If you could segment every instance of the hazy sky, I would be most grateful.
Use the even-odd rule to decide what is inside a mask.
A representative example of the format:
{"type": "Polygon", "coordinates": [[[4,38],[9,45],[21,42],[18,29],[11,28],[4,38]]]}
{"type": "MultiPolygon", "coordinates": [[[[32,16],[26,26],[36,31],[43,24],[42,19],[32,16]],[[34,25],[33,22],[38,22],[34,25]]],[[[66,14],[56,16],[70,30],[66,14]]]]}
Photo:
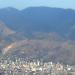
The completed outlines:
{"type": "Polygon", "coordinates": [[[66,8],[70,8],[75,9],[75,0],[0,0],[0,8],[9,7],[15,7],[19,9],[22,9],[33,6],[44,6],[53,7],[66,8]]]}

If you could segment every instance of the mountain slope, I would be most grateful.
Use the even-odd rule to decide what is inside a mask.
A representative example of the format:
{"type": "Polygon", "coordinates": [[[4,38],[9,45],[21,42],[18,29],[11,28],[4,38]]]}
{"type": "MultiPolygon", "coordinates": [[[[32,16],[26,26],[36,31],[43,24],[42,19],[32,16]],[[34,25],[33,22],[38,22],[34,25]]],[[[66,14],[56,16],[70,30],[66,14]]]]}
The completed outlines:
{"type": "Polygon", "coordinates": [[[72,27],[75,27],[75,10],[67,9],[54,8],[44,7],[32,7],[22,10],[16,10],[18,9],[7,7],[9,8],[1,9],[0,12],[0,20],[1,20],[10,28],[16,31],[27,33],[40,32],[56,32],[62,36],[70,37],[72,39],[74,39],[73,37],[75,35],[71,34],[75,32],[75,29],[72,27]],[[69,36],[73,36],[72,37],[71,37],[69,36]]]}
{"type": "Polygon", "coordinates": [[[74,65],[75,63],[75,42],[71,41],[57,41],[53,40],[41,39],[43,40],[36,39],[34,40],[30,39],[32,40],[24,39],[26,40],[22,40],[15,42],[14,42],[11,44],[2,49],[3,53],[3,54],[5,57],[5,58],[9,59],[7,58],[14,59],[15,57],[20,58],[24,58],[27,59],[25,58],[39,59],[43,59],[45,61],[62,62],[60,63],[70,64],[74,65]]]}
{"type": "Polygon", "coordinates": [[[68,64],[74,64],[75,62],[75,34],[74,36],[75,30],[75,10],[67,9],[54,8],[42,7],[32,7],[22,10],[21,11],[14,8],[10,8],[0,9],[0,20],[4,22],[6,24],[0,23],[0,49],[2,53],[3,56],[8,59],[8,58],[12,58],[12,59],[16,57],[31,58],[43,59],[44,61],[48,61],[50,60],[56,62],[62,62],[68,64]]]}
{"type": "Polygon", "coordinates": [[[16,33],[14,31],[7,27],[4,23],[0,21],[0,36],[6,36],[16,33]]]}

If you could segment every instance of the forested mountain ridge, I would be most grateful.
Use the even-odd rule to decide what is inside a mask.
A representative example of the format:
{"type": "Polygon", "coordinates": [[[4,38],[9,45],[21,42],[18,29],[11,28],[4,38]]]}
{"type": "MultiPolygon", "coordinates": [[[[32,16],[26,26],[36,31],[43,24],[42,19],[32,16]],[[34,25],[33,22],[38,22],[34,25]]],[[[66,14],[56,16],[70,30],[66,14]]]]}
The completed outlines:
{"type": "Polygon", "coordinates": [[[9,58],[7,57],[12,58],[16,56],[19,57],[27,58],[25,57],[32,58],[43,59],[44,61],[48,61],[50,60],[56,62],[61,62],[70,64],[74,64],[75,62],[75,34],[74,36],[75,30],[75,10],[69,9],[54,8],[44,7],[33,7],[27,8],[23,10],[18,10],[14,8],[8,7],[9,8],[0,9],[0,41],[0,47],[1,55],[4,57],[9,58]]]}
{"type": "Polygon", "coordinates": [[[69,32],[70,30],[74,29],[75,25],[75,10],[69,9],[52,8],[46,7],[33,7],[27,8],[23,10],[16,10],[18,9],[8,7],[8,8],[1,9],[0,12],[0,20],[1,20],[6,23],[6,25],[12,29],[23,32],[32,32],[36,31],[36,32],[40,31],[45,32],[52,32],[50,31],[54,32],[57,32],[61,34],[65,34],[69,32]]]}

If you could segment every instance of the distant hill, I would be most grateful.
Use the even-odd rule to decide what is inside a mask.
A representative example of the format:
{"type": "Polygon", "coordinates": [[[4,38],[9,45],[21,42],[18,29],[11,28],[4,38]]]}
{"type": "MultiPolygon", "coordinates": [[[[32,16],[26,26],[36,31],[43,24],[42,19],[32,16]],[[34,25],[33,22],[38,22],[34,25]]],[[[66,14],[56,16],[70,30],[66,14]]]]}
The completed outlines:
{"type": "Polygon", "coordinates": [[[75,30],[75,10],[69,9],[54,8],[44,7],[30,7],[23,10],[18,10],[14,8],[8,7],[9,8],[0,9],[0,41],[0,49],[2,56],[6,57],[4,58],[9,58],[7,57],[14,59],[12,58],[16,56],[19,57],[27,58],[25,57],[32,58],[40,58],[44,60],[44,61],[48,61],[51,60],[55,62],[62,62],[68,64],[74,64],[75,62],[75,30]]]}
{"type": "Polygon", "coordinates": [[[75,10],[69,9],[52,8],[46,7],[32,7],[22,10],[18,10],[14,8],[8,7],[9,8],[0,9],[0,20],[2,20],[7,26],[16,31],[29,33],[32,32],[39,32],[37,31],[42,32],[56,32],[61,35],[69,36],[69,38],[71,34],[72,37],[71,38],[75,37],[73,34],[75,31],[75,10]]]}

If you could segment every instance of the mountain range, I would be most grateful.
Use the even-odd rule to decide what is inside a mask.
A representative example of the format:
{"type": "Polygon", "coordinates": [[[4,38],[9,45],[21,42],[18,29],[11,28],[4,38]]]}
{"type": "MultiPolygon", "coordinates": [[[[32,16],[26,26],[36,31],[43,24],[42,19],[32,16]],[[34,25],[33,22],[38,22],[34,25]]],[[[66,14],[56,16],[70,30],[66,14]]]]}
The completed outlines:
{"type": "Polygon", "coordinates": [[[16,56],[16,57],[20,57],[27,58],[25,57],[32,58],[40,58],[44,60],[45,61],[52,60],[50,61],[58,62],[56,61],[62,62],[68,64],[74,64],[75,60],[75,34],[74,36],[75,30],[75,10],[69,9],[54,8],[46,7],[31,7],[21,10],[16,9],[11,7],[6,8],[0,9],[0,45],[1,55],[3,56],[12,58],[16,56]]]}
{"type": "Polygon", "coordinates": [[[16,10],[18,9],[7,7],[9,8],[0,9],[0,20],[2,20],[7,26],[16,31],[29,33],[32,32],[39,32],[37,31],[42,32],[56,32],[61,35],[65,35],[66,37],[66,34],[72,33],[74,32],[75,24],[75,11],[71,9],[63,9],[57,8],[41,7],[32,7],[21,10],[16,10]]]}

